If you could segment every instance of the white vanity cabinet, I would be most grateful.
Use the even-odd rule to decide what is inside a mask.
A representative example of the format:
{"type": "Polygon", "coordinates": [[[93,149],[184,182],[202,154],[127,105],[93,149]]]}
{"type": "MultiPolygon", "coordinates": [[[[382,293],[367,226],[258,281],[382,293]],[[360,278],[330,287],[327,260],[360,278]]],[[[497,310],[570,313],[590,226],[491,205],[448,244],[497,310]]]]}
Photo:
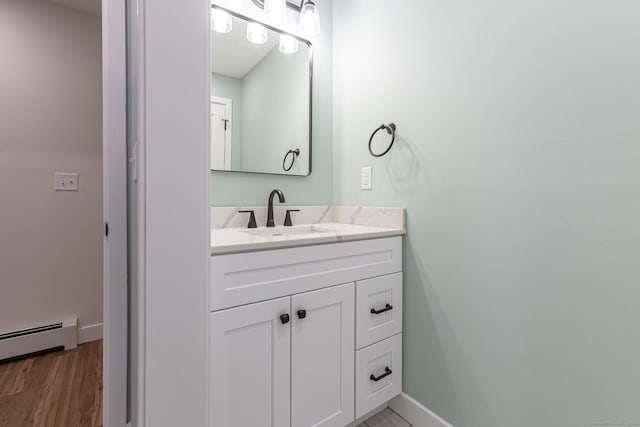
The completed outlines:
{"type": "Polygon", "coordinates": [[[290,312],[290,297],[274,300],[212,313],[210,317],[210,364],[209,368],[210,386],[210,425],[218,427],[242,427],[246,426],[265,427],[288,426],[290,417],[290,322],[283,324],[279,316],[290,312]]]}
{"type": "Polygon", "coordinates": [[[212,256],[209,389],[211,427],[343,427],[399,394],[401,390],[402,285],[401,262],[401,236],[380,239],[212,256]]]}
{"type": "Polygon", "coordinates": [[[354,419],[354,351],[354,283],[296,295],[292,297],[292,311],[294,315],[291,343],[292,347],[291,358],[291,426],[342,427],[354,419]]]}

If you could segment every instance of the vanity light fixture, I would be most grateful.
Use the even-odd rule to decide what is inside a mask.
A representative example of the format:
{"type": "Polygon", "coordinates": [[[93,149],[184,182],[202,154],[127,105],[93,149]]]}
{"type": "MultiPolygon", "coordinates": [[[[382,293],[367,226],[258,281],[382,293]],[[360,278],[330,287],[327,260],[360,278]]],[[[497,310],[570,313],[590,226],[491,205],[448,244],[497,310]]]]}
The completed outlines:
{"type": "Polygon", "coordinates": [[[299,23],[302,34],[309,38],[315,37],[319,34],[320,30],[320,25],[319,14],[316,6],[314,2],[310,0],[304,0],[300,12],[299,23]]]}
{"type": "Polygon", "coordinates": [[[251,0],[255,5],[264,10],[269,18],[276,24],[283,22],[286,16],[286,9],[287,7],[299,13],[299,28],[302,34],[308,38],[312,38],[318,35],[320,31],[320,21],[318,9],[313,0],[301,0],[299,7],[288,0],[251,0]]]}
{"type": "Polygon", "coordinates": [[[219,33],[228,33],[232,31],[232,19],[231,15],[224,11],[219,9],[213,9],[211,16],[211,22],[212,30],[219,33]]]}
{"type": "Polygon", "coordinates": [[[288,54],[293,54],[299,52],[299,42],[295,38],[290,35],[286,34],[281,34],[279,38],[279,49],[281,53],[288,54]]]}
{"type": "Polygon", "coordinates": [[[255,44],[262,44],[266,43],[267,39],[267,29],[262,25],[258,23],[253,22],[249,22],[247,25],[247,31],[246,36],[249,41],[255,44]]]}

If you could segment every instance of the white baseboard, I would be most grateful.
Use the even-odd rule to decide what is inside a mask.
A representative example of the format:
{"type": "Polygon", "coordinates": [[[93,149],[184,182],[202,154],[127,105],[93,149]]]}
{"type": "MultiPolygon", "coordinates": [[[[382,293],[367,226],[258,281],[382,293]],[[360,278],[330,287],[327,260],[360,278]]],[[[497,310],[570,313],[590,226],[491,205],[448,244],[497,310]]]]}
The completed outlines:
{"type": "Polygon", "coordinates": [[[99,340],[103,338],[103,323],[98,324],[90,325],[82,327],[78,329],[78,344],[86,343],[89,342],[99,340]]]}
{"type": "Polygon", "coordinates": [[[453,426],[408,395],[403,393],[398,396],[389,402],[389,407],[399,415],[410,423],[415,427],[453,427],[453,426]]]}

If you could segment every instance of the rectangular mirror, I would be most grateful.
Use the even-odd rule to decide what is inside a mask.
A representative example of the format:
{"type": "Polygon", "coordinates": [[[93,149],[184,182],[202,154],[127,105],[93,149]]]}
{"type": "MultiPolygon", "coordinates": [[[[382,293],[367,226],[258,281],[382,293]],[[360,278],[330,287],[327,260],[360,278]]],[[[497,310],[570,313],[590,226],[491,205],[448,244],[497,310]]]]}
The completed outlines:
{"type": "Polygon", "coordinates": [[[211,170],[308,176],[311,172],[311,100],[312,78],[312,48],[309,42],[271,27],[258,23],[217,6],[212,6],[211,99],[211,170]]]}

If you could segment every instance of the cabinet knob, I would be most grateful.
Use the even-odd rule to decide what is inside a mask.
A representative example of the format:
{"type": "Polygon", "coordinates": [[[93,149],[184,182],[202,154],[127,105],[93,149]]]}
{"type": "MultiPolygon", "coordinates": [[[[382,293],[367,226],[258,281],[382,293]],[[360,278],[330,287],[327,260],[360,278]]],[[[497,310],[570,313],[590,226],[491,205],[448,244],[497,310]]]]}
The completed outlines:
{"type": "Polygon", "coordinates": [[[307,312],[306,314],[306,310],[302,309],[297,311],[297,315],[299,319],[303,319],[306,318],[307,312]]]}
{"type": "Polygon", "coordinates": [[[289,322],[290,321],[290,317],[289,314],[282,314],[280,317],[282,324],[285,324],[289,322]]]}

